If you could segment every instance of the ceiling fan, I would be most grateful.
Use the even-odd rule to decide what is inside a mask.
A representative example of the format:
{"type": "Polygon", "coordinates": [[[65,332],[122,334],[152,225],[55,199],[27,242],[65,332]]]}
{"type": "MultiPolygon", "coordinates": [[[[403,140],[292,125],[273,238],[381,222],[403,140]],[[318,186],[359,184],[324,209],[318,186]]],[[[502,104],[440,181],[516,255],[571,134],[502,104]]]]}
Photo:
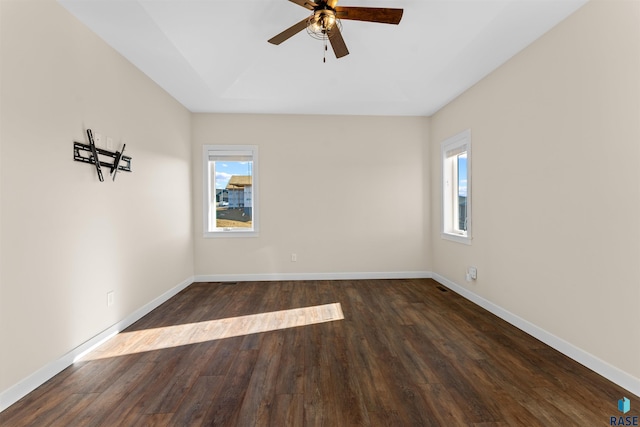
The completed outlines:
{"type": "Polygon", "coordinates": [[[338,0],[288,0],[312,11],[312,15],[295,24],[267,41],[277,46],[299,32],[305,29],[312,37],[325,40],[325,51],[326,49],[326,40],[328,39],[337,58],[345,57],[349,52],[340,31],[341,26],[340,19],[393,24],[399,24],[403,14],[403,9],[385,8],[337,6],[338,0]]]}

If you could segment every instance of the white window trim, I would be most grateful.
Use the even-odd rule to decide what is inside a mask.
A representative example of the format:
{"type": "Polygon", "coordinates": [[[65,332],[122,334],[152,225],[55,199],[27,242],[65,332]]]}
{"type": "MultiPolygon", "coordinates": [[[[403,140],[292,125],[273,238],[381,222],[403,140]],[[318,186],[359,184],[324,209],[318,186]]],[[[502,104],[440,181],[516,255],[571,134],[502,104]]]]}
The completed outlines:
{"type": "Polygon", "coordinates": [[[444,239],[470,245],[472,241],[472,166],[471,143],[471,131],[468,129],[445,140],[441,144],[441,169],[442,167],[441,182],[441,200],[442,204],[441,213],[441,237],[444,239]],[[446,188],[446,172],[445,163],[447,160],[447,153],[457,149],[462,149],[467,152],[467,197],[466,204],[467,226],[466,234],[459,234],[446,229],[446,217],[450,215],[447,211],[447,205],[450,202],[448,192],[446,188]]]}
{"type": "Polygon", "coordinates": [[[217,238],[258,237],[259,226],[259,210],[258,206],[259,192],[259,185],[258,146],[254,145],[204,145],[202,154],[203,196],[202,202],[203,204],[203,237],[208,238],[217,238]],[[210,151],[219,151],[223,152],[227,151],[230,155],[239,152],[251,152],[253,162],[252,173],[252,224],[253,228],[250,230],[244,230],[239,228],[227,229],[217,229],[209,231],[210,202],[211,198],[211,189],[210,185],[211,181],[209,163],[209,155],[210,151]]]}

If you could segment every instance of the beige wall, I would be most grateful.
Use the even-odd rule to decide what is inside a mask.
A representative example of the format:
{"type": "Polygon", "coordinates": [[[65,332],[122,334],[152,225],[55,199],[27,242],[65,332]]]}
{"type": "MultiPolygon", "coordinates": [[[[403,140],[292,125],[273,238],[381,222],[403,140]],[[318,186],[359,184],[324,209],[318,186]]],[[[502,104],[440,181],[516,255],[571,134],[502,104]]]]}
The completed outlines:
{"type": "MultiPolygon", "coordinates": [[[[431,150],[432,194],[439,195],[439,144],[444,139],[468,128],[472,129],[473,159],[473,245],[467,246],[440,239],[438,221],[432,221],[432,248],[434,271],[609,364],[640,380],[640,166],[640,3],[632,1],[593,1],[432,117],[431,150]],[[478,266],[478,281],[469,285],[463,276],[469,265],[478,266]]],[[[440,199],[433,197],[432,218],[440,218],[440,199]]]]}
{"type": "Polygon", "coordinates": [[[1,0],[1,139],[0,164],[2,270],[0,277],[0,393],[193,275],[193,251],[190,179],[190,113],[104,43],[53,0],[1,0]],[[98,182],[93,167],[73,161],[72,141],[86,141],[84,129],[89,127],[113,138],[118,145],[124,138],[134,173],[121,173],[115,181],[98,182]],[[115,305],[107,308],[107,291],[115,291],[115,305]]]}
{"type": "Polygon", "coordinates": [[[195,114],[192,119],[194,212],[196,260],[195,267],[196,275],[225,275],[379,272],[420,272],[430,269],[429,254],[426,249],[430,237],[424,218],[428,216],[428,176],[424,167],[428,122],[426,118],[195,114]],[[206,239],[202,237],[202,146],[207,144],[255,144],[259,146],[260,192],[260,234],[258,238],[236,238],[206,239]],[[298,261],[291,263],[291,253],[297,253],[298,261]]]}

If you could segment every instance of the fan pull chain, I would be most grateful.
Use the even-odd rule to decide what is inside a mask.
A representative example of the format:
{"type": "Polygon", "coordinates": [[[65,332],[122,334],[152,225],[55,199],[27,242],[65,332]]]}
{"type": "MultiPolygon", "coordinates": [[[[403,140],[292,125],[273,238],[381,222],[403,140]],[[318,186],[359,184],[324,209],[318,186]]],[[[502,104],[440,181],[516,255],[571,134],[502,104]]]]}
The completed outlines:
{"type": "Polygon", "coordinates": [[[326,63],[326,53],[328,49],[327,48],[327,40],[325,37],[324,42],[324,50],[323,63],[326,63]]]}

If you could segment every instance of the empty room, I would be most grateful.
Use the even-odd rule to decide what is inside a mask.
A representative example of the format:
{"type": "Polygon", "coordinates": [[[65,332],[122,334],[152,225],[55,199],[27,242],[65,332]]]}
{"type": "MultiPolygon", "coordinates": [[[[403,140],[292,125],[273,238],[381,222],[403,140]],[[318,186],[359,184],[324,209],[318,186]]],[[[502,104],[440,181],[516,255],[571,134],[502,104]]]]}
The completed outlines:
{"type": "Polygon", "coordinates": [[[640,2],[636,0],[252,0],[0,0],[0,426],[460,426],[640,425],[640,2]]]}

